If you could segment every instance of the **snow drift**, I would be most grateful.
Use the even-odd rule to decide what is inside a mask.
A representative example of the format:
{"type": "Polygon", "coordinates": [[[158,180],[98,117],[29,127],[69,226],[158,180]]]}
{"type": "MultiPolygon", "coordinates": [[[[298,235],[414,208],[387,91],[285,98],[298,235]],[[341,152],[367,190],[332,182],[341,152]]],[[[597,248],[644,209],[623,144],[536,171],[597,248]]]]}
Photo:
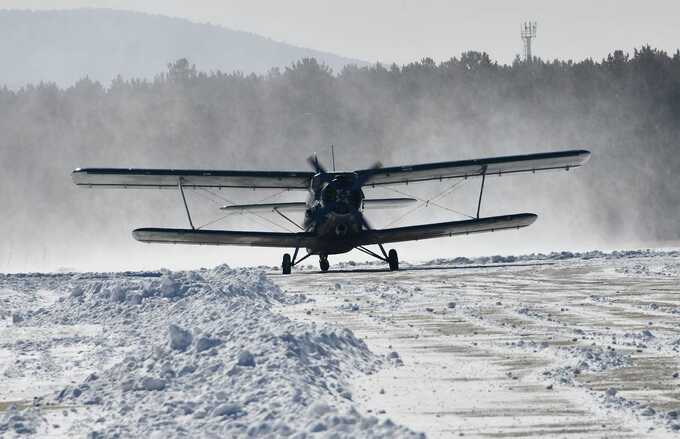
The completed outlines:
{"type": "MultiPolygon", "coordinates": [[[[272,304],[306,300],[300,296],[285,296],[263,273],[247,269],[233,270],[224,265],[211,270],[112,274],[83,274],[54,277],[32,277],[33,288],[48,282],[62,294],[53,304],[40,309],[22,310],[15,325],[48,327],[100,325],[103,331],[91,337],[97,361],[87,370],[81,369],[79,378],[36,403],[48,411],[50,405],[77,409],[67,434],[83,434],[92,437],[185,437],[190,436],[243,437],[305,437],[310,434],[338,437],[414,437],[418,435],[387,421],[361,415],[356,410],[346,383],[353,374],[374,372],[383,362],[348,330],[330,326],[296,323],[271,311],[272,304]]],[[[41,432],[54,427],[45,422],[30,423],[31,419],[42,419],[27,410],[6,413],[6,418],[21,419],[20,427],[27,432],[41,432]]],[[[8,420],[0,425],[0,431],[14,431],[8,420]]]]}

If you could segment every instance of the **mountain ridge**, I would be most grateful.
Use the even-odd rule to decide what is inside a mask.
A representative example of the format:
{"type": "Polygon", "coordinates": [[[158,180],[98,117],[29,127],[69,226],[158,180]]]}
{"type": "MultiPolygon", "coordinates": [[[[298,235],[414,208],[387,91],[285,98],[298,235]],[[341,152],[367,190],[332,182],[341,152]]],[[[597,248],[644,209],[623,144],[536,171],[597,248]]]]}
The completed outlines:
{"type": "Polygon", "coordinates": [[[247,31],[235,30],[214,24],[194,22],[183,18],[114,9],[81,8],[77,9],[39,11],[10,9],[0,9],[0,53],[3,57],[5,68],[0,70],[0,85],[16,88],[29,84],[43,82],[54,82],[61,86],[69,86],[86,76],[107,85],[115,77],[150,79],[166,69],[167,64],[181,58],[187,58],[202,71],[244,72],[262,74],[275,67],[285,67],[302,58],[315,58],[338,73],[347,64],[367,65],[366,62],[326,52],[295,46],[247,31]]]}

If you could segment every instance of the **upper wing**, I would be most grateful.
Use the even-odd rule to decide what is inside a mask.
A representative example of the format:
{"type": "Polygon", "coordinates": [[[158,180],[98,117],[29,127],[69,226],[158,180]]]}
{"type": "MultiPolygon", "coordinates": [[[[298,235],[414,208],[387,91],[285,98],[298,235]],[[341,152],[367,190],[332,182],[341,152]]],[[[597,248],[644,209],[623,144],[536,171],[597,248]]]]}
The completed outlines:
{"type": "Polygon", "coordinates": [[[554,169],[567,169],[585,164],[590,156],[590,152],[585,150],[562,151],[533,154],[498,157],[470,160],[443,162],[362,170],[356,172],[364,179],[366,186],[403,183],[450,178],[464,178],[485,175],[525,172],[554,169]]]}
{"type": "Polygon", "coordinates": [[[538,216],[534,214],[524,213],[519,214],[449,222],[376,230],[366,230],[359,239],[358,245],[380,244],[451,236],[464,234],[486,232],[530,226],[538,216]]]}
{"type": "Polygon", "coordinates": [[[143,188],[158,189],[177,188],[180,178],[184,188],[259,188],[308,189],[314,172],[258,171],[208,170],[141,169],[107,168],[78,168],[72,172],[73,181],[77,186],[92,187],[128,188],[143,188]]]}
{"type": "Polygon", "coordinates": [[[316,239],[314,235],[306,232],[294,233],[236,231],[204,230],[157,228],[140,228],[132,232],[134,238],[139,241],[149,243],[164,243],[210,245],[231,245],[290,248],[303,247],[312,247],[316,239]]]}

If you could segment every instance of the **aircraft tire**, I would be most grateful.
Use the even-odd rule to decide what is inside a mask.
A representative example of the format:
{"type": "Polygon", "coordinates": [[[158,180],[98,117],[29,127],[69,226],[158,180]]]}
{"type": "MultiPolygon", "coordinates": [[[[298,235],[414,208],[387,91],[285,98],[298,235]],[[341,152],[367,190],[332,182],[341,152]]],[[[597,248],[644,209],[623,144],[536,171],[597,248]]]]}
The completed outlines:
{"type": "Polygon", "coordinates": [[[290,254],[286,253],[283,257],[282,266],[282,274],[286,275],[291,273],[292,264],[291,262],[291,258],[290,254]]]}
{"type": "Polygon", "coordinates": [[[327,257],[321,257],[320,260],[320,268],[322,272],[326,272],[328,271],[330,266],[327,257]]]}
{"type": "Polygon", "coordinates": [[[388,261],[390,271],[398,271],[399,269],[399,261],[397,252],[395,249],[391,249],[388,253],[388,261]]]}

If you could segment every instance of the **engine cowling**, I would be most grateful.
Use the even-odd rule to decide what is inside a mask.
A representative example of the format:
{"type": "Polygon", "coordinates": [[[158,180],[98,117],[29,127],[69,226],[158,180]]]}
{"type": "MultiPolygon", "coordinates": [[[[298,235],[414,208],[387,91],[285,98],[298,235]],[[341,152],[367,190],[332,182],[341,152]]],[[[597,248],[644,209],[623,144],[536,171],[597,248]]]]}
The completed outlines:
{"type": "Polygon", "coordinates": [[[354,180],[357,177],[350,175],[339,175],[332,180],[325,184],[321,191],[321,200],[322,206],[335,213],[340,214],[349,214],[360,209],[364,196],[361,188],[356,188],[354,180]]]}

